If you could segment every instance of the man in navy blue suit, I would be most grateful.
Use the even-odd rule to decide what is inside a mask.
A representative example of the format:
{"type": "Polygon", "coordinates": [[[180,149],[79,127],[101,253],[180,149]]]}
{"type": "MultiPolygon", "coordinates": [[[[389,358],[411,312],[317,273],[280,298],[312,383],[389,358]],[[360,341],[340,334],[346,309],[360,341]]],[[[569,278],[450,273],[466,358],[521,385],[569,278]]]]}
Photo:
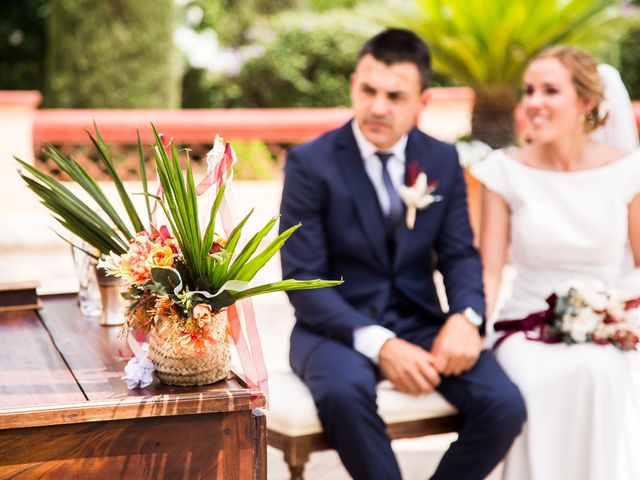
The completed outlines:
{"type": "Polygon", "coordinates": [[[354,117],[353,121],[289,152],[286,165],[280,224],[281,231],[301,222],[302,226],[281,250],[284,278],[345,278],[338,288],[288,292],[297,316],[292,334],[290,360],[293,369],[308,386],[314,399],[327,439],[355,480],[400,479],[400,472],[376,406],[376,383],[387,377],[399,391],[416,394],[438,391],[458,409],[464,420],[458,440],[449,447],[432,479],[483,479],[502,458],[521,429],[526,416],[523,399],[489,351],[483,350],[484,306],[481,266],[468,220],[465,182],[455,148],[425,135],[415,128],[418,115],[427,103],[431,56],[425,43],[409,30],[389,29],[371,38],[361,50],[350,83],[354,117]],[[412,229],[405,220],[406,208],[398,193],[404,183],[412,183],[419,173],[425,173],[431,185],[437,185],[432,203],[418,212],[412,229]],[[433,279],[434,269],[442,272],[449,305],[448,313],[442,312],[433,279]]]}

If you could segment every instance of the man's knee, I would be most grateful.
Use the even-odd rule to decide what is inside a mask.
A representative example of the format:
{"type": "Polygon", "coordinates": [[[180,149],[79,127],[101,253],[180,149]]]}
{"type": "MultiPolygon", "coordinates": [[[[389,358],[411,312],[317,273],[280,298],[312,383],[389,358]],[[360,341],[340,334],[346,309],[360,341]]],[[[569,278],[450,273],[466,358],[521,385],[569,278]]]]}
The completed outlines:
{"type": "Polygon", "coordinates": [[[332,416],[337,412],[342,418],[344,415],[351,416],[357,416],[367,410],[376,409],[376,404],[375,381],[369,381],[360,377],[361,378],[341,379],[330,380],[319,388],[314,389],[313,395],[320,417],[332,416]]]}
{"type": "Polygon", "coordinates": [[[505,438],[515,438],[521,431],[523,425],[527,418],[526,407],[524,400],[520,392],[515,385],[491,392],[486,400],[483,415],[484,419],[497,436],[505,438]]]}

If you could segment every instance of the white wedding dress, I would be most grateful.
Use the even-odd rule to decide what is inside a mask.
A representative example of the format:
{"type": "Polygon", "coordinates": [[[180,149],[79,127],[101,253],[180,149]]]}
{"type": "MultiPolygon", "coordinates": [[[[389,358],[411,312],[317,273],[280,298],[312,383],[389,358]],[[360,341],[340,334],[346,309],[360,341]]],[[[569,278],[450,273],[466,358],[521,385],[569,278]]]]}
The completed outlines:
{"type": "MultiPolygon", "coordinates": [[[[484,185],[504,198],[511,212],[510,236],[511,260],[515,273],[512,291],[498,314],[498,319],[521,319],[534,312],[546,310],[545,298],[577,278],[595,278],[615,287],[629,296],[640,296],[640,269],[635,268],[628,238],[628,204],[640,190],[640,151],[636,150],[623,158],[608,165],[584,171],[556,172],[530,167],[508,156],[508,152],[496,151],[485,160],[472,167],[472,172],[484,185]]],[[[549,344],[524,339],[524,333],[516,333],[503,342],[495,351],[500,363],[522,392],[527,406],[528,420],[506,459],[503,478],[515,480],[640,480],[640,352],[623,352],[612,346],[549,344]]]]}

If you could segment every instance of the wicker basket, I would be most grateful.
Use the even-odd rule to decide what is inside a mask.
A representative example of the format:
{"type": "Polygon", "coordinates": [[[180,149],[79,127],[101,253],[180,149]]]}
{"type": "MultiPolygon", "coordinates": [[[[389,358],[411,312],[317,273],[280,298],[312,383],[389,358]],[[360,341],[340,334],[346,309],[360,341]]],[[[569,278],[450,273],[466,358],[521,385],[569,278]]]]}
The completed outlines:
{"type": "Polygon", "coordinates": [[[231,354],[229,345],[226,341],[227,321],[226,309],[214,314],[212,330],[216,342],[206,354],[200,355],[184,353],[176,354],[170,349],[163,348],[164,340],[160,331],[156,328],[151,329],[149,339],[149,352],[148,357],[154,365],[156,375],[162,383],[173,385],[189,386],[210,384],[226,378],[230,369],[231,354]]]}

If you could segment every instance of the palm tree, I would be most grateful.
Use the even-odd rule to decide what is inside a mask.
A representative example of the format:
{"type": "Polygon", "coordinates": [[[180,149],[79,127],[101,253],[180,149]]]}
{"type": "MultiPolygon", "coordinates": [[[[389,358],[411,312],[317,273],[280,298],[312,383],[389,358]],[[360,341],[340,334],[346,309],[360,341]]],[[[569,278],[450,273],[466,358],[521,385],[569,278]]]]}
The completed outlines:
{"type": "Polygon", "coordinates": [[[570,44],[589,49],[594,49],[613,41],[623,34],[630,20],[621,14],[621,2],[615,0],[414,0],[414,9],[399,14],[399,23],[404,27],[413,29],[427,41],[432,51],[435,70],[473,88],[476,97],[472,115],[472,137],[483,141],[496,148],[513,143],[515,137],[513,115],[517,100],[517,90],[528,61],[543,48],[556,44],[570,44]]]}

